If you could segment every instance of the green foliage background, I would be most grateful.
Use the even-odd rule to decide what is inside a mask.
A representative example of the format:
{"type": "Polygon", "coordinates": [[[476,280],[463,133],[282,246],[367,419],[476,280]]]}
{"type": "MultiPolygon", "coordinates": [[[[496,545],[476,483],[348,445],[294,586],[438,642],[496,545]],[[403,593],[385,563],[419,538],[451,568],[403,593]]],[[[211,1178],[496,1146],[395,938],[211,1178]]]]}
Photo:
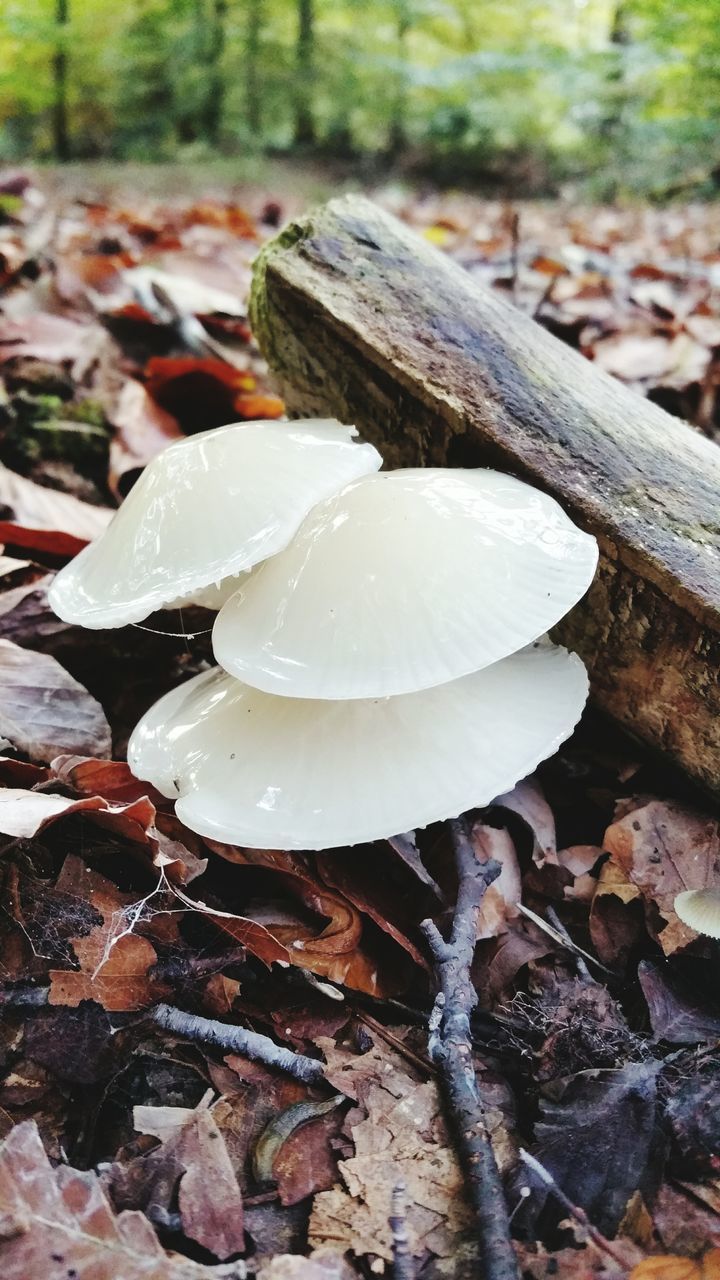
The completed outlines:
{"type": "Polygon", "coordinates": [[[102,0],[3,0],[0,10],[0,160],[91,158],[192,161],[212,154],[302,148],[329,156],[389,162],[447,183],[500,185],[522,192],[551,192],[571,180],[593,196],[714,194],[720,175],[720,0],[132,0],[117,6],[102,0]]]}

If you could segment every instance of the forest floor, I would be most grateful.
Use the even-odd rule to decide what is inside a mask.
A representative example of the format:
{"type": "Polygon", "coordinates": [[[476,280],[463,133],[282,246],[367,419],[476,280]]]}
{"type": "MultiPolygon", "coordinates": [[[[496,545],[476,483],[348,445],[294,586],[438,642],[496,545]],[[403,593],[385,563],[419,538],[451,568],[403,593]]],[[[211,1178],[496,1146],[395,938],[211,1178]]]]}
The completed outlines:
{"type": "MultiPolygon", "coordinates": [[[[450,833],[442,824],[387,843],[306,855],[209,844],[180,824],[167,800],[132,777],[123,758],[131,727],[157,696],[211,662],[206,612],[159,613],[144,627],[92,633],[59,622],[46,601],[52,574],[102,528],[145,464],[172,439],[226,422],[283,414],[245,318],[251,262],[261,243],[306,201],[331,193],[319,173],[293,183],[274,167],[234,181],[215,174],[102,170],[0,175],[0,664],[0,832],[4,835],[0,927],[0,1271],[6,1280],[118,1277],[217,1280],[260,1272],[265,1280],[343,1280],[393,1271],[400,1280],[477,1275],[476,1229],[427,1048],[434,968],[420,922],[429,917],[446,932],[456,888],[450,833]],[[238,1049],[237,1026],[267,1037],[254,1061],[238,1049]],[[296,1072],[273,1066],[273,1042],[296,1054],[296,1072]],[[143,264],[164,271],[159,291],[130,271],[143,264]],[[412,1261],[397,1245],[406,1229],[412,1261]]],[[[473,848],[504,868],[483,899],[472,978],[481,999],[472,1024],[475,1065],[524,1276],[716,1280],[720,1272],[720,1013],[717,945],[682,926],[672,907],[676,893],[713,882],[720,855],[718,812],[685,782],[590,712],[562,751],[470,823],[473,848]]],[[[720,208],[588,209],[443,197],[386,186],[373,194],[440,248],[610,372],[715,438],[720,428],[720,208]]]]}

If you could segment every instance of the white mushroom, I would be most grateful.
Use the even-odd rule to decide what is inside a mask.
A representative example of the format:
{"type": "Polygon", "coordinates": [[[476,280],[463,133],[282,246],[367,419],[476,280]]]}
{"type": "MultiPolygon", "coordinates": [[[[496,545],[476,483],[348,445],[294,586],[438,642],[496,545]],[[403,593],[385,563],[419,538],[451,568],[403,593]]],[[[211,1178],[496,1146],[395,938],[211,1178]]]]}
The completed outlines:
{"type": "Polygon", "coordinates": [[[177,814],[194,832],[252,848],[317,849],[370,841],[456,815],[469,808],[484,805],[526,776],[571,733],[587,697],[587,676],[581,660],[564,650],[540,642],[487,669],[424,691],[391,698],[347,701],[315,701],[280,697],[253,689],[217,669],[201,674],[159,700],[140,721],[131,738],[127,757],[134,773],[177,800],[177,814]]]}
{"type": "Polygon", "coordinates": [[[378,469],[383,461],[372,445],[354,443],[355,429],[330,420],[313,420],[305,422],[255,422],[232,424],[172,444],[149,464],[106,530],[57,575],[48,595],[53,609],[63,620],[92,628],[113,627],[141,621],[156,609],[220,585],[285,547],[311,508],[355,479],[378,469]]]}
{"type": "Polygon", "coordinates": [[[685,891],[676,896],[674,903],[674,909],[681,922],[699,933],[720,940],[720,889],[701,889],[685,891]]]}
{"type": "Polygon", "coordinates": [[[598,562],[596,541],[576,527],[552,498],[518,480],[490,470],[407,469],[369,476],[352,484],[311,512],[288,548],[256,572],[222,608],[213,631],[215,658],[229,673],[262,690],[292,697],[331,699],[382,697],[426,689],[491,665],[544,634],[587,590],[598,562]]]}

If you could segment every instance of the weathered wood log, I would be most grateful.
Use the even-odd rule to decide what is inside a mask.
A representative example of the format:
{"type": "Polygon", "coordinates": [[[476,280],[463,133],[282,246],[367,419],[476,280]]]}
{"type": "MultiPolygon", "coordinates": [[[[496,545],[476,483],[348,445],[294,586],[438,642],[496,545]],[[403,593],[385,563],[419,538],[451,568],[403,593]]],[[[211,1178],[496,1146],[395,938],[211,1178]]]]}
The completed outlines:
{"type": "Polygon", "coordinates": [[[352,423],[383,452],[387,465],[491,465],[514,472],[556,496],[578,523],[599,538],[601,569],[587,597],[558,629],[558,638],[580,652],[590,668],[594,701],[645,742],[666,752],[706,787],[720,793],[720,449],[705,437],[608,377],[499,297],[475,283],[464,270],[364,198],[346,196],[302,217],[266,246],[257,260],[251,310],[254,330],[293,414],[331,414],[352,423]]]}

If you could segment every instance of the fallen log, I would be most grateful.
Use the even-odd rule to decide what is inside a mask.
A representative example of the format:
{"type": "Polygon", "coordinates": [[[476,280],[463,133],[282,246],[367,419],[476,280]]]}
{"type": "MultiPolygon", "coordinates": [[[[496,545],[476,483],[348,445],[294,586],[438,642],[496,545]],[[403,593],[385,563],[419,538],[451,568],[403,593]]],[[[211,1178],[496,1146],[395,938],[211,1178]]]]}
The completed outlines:
{"type": "Polygon", "coordinates": [[[460,267],[366,199],[352,196],[334,200],[294,222],[263,249],[256,263],[251,309],[253,328],[292,414],[333,415],[356,426],[384,455],[387,465],[489,465],[514,472],[554,495],[580,525],[597,536],[602,553],[598,577],[586,598],[560,625],[556,637],[581,653],[590,669],[594,701],[639,738],[669,755],[700,783],[720,794],[720,449],[709,440],[606,375],[502,299],[479,285],[460,267]]]}

